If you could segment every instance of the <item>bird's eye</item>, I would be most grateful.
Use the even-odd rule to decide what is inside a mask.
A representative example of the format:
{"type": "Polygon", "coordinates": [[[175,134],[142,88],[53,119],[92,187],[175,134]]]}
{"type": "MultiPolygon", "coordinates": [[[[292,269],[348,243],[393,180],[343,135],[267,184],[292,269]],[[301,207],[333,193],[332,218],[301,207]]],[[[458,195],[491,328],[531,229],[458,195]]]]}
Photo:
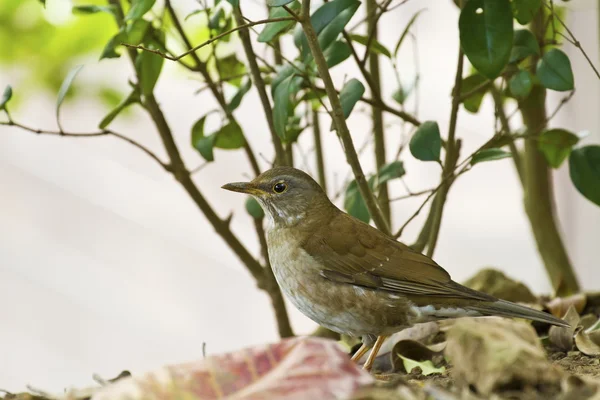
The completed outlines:
{"type": "Polygon", "coordinates": [[[278,194],[285,192],[287,188],[287,186],[286,184],[282,182],[277,182],[273,187],[273,191],[276,193],[280,193],[278,194]]]}

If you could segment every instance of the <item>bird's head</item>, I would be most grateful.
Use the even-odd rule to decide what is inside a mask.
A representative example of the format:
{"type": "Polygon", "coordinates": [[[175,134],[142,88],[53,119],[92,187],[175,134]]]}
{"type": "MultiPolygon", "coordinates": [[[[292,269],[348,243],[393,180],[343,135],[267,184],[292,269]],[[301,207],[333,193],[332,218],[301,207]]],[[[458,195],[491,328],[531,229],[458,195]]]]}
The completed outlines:
{"type": "Polygon", "coordinates": [[[290,167],[276,167],[262,173],[250,182],[239,182],[226,184],[221,188],[232,191],[249,194],[259,202],[266,214],[271,220],[275,226],[287,226],[294,225],[309,217],[316,217],[316,213],[325,212],[334,207],[318,183],[303,171],[290,167]]]}

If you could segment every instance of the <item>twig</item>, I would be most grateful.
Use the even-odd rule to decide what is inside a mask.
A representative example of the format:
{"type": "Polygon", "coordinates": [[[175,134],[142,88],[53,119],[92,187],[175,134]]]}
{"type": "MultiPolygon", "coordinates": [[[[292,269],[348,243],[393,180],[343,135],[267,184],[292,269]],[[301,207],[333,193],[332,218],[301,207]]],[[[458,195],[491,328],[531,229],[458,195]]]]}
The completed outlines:
{"type": "Polygon", "coordinates": [[[28,126],[12,121],[6,122],[0,122],[0,125],[11,126],[17,127],[26,131],[37,134],[42,134],[78,138],[86,138],[106,136],[112,136],[122,140],[136,147],[141,150],[149,156],[167,171],[171,171],[170,165],[164,162],[150,150],[146,147],[130,138],[114,131],[105,129],[97,132],[87,133],[71,133],[63,131],[56,131],[32,128],[28,126]]]}
{"type": "MultiPolygon", "coordinates": [[[[370,48],[373,42],[373,41],[377,39],[377,28],[379,20],[383,14],[387,11],[388,6],[390,5],[393,0],[385,0],[381,6],[381,12],[376,15],[376,9],[377,3],[373,0],[367,0],[367,13],[368,31],[367,42],[365,46],[365,53],[362,60],[360,62],[364,67],[368,58],[369,58],[370,48]],[[375,14],[375,18],[371,17],[375,14]]],[[[370,73],[373,73],[372,69],[370,73]]]]}
{"type": "Polygon", "coordinates": [[[160,51],[148,48],[141,45],[133,45],[125,43],[121,43],[122,45],[133,49],[137,49],[150,52],[159,55],[164,58],[173,61],[177,61],[182,58],[193,53],[198,50],[222,38],[239,30],[248,28],[257,25],[275,22],[290,21],[294,21],[294,17],[282,17],[278,18],[274,18],[261,20],[248,23],[243,25],[239,25],[208,40],[199,45],[192,48],[176,57],[172,57],[160,51]]]}
{"type": "Polygon", "coordinates": [[[322,145],[321,132],[320,128],[319,115],[317,111],[313,110],[312,113],[312,125],[314,138],[315,148],[315,155],[318,174],[319,182],[320,185],[326,193],[326,183],[325,166],[322,145]]]}
{"type": "Polygon", "coordinates": [[[433,188],[416,192],[409,192],[408,194],[389,199],[390,202],[402,200],[409,198],[414,197],[420,196],[434,191],[438,188],[436,187],[437,188],[433,188]]]}

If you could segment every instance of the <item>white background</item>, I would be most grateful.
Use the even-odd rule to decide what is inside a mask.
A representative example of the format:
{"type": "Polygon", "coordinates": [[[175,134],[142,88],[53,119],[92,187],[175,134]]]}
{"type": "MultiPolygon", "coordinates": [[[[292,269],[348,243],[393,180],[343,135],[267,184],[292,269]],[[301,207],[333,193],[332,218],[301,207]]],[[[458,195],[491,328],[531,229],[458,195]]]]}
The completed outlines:
{"type": "MultiPolygon", "coordinates": [[[[209,354],[278,339],[267,297],[256,289],[255,283],[179,185],[143,153],[113,138],[70,139],[36,135],[0,126],[0,388],[17,392],[27,383],[56,392],[69,385],[88,385],[94,372],[109,378],[124,369],[137,372],[201,357],[203,341],[209,354]]],[[[522,192],[510,159],[479,166],[455,182],[448,199],[435,258],[460,282],[482,267],[493,266],[526,283],[537,293],[551,290],[536,250],[522,206],[522,192]]],[[[413,1],[382,18],[381,41],[391,48],[412,15],[421,8],[427,8],[416,24],[421,77],[419,119],[438,121],[444,135],[447,130],[458,43],[457,10],[450,0],[413,1]]],[[[557,201],[562,231],[583,288],[599,290],[600,275],[597,259],[600,230],[600,209],[579,195],[571,185],[565,166],[555,174],[557,201]]],[[[157,87],[157,95],[190,169],[203,161],[189,145],[190,126],[215,105],[209,94],[193,95],[201,85],[169,63],[157,87]]],[[[226,182],[246,179],[249,168],[242,152],[216,151],[216,161],[196,175],[194,179],[222,217],[234,211],[233,229],[256,255],[257,251],[252,223],[243,209],[244,198],[219,189],[226,182]]],[[[565,47],[575,70],[577,94],[550,125],[591,132],[584,143],[600,143],[600,83],[579,51],[568,43],[565,47]]],[[[568,23],[592,59],[598,66],[598,13],[596,1],[571,1],[568,23]]],[[[493,106],[486,96],[480,116],[460,112],[457,133],[464,141],[463,154],[468,155],[493,133],[493,106]]],[[[271,157],[266,125],[255,91],[249,93],[236,113],[256,152],[271,157]]],[[[66,130],[92,131],[108,109],[86,98],[65,104],[62,114],[66,130]]],[[[124,61],[101,61],[93,53],[79,77],[82,82],[111,81],[123,87],[132,70],[124,61]]],[[[16,120],[35,127],[54,128],[54,95],[38,94],[13,113],[16,120]]],[[[137,111],[132,118],[120,118],[111,126],[164,155],[156,131],[147,116],[137,111]]],[[[440,167],[419,162],[403,153],[409,186],[414,192],[436,185],[440,167]]],[[[349,171],[334,133],[324,132],[331,195],[335,174],[338,187],[349,171]]],[[[357,145],[361,143],[371,127],[366,114],[356,111],[348,122],[357,145]]],[[[394,225],[398,227],[418,208],[420,198],[394,204],[394,225]]],[[[18,91],[19,81],[26,78],[26,66],[12,66],[0,75],[0,88],[9,83],[18,91]]],[[[408,43],[399,56],[403,79],[410,80],[414,73],[412,45],[408,43]]],[[[315,325],[290,308],[295,332],[309,333],[315,325]]],[[[338,88],[349,77],[361,78],[352,64],[334,69],[338,88]]],[[[243,4],[245,13],[254,20],[263,17],[264,5],[249,1],[243,4]]],[[[384,66],[384,92],[388,99],[396,85],[391,69],[384,66]]],[[[392,158],[402,130],[394,127],[388,138],[392,158]]],[[[416,219],[402,239],[411,243],[423,219],[416,219]]],[[[182,16],[195,6],[191,0],[174,0],[182,16]]],[[[368,148],[362,161],[367,171],[373,171],[372,148],[368,148]]],[[[67,0],[48,1],[48,9],[69,7],[67,0]]],[[[300,141],[305,154],[310,152],[310,134],[300,141]]],[[[393,195],[404,195],[401,183],[393,183],[393,195]]],[[[552,93],[549,100],[552,108],[563,95],[552,93]]],[[[322,126],[330,126],[324,116],[322,126]]],[[[520,126],[516,117],[512,127],[520,126]]],[[[307,170],[314,172],[312,161],[307,170]]]]}

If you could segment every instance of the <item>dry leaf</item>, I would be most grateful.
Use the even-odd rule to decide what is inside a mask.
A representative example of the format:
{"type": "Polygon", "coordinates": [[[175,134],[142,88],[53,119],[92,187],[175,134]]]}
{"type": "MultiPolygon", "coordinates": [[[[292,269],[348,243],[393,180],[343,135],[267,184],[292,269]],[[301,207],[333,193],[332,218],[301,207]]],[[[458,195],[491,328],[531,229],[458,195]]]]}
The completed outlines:
{"type": "Polygon", "coordinates": [[[566,314],[570,306],[574,307],[578,314],[582,313],[586,305],[587,299],[586,295],[583,293],[579,293],[577,294],[562,298],[558,297],[551,300],[544,305],[549,309],[550,313],[559,318],[566,314]]]}
{"type": "Polygon", "coordinates": [[[573,340],[575,333],[580,321],[580,317],[572,304],[563,318],[571,327],[564,327],[552,326],[549,330],[549,340],[552,345],[564,351],[570,351],[573,347],[573,340]]]}

